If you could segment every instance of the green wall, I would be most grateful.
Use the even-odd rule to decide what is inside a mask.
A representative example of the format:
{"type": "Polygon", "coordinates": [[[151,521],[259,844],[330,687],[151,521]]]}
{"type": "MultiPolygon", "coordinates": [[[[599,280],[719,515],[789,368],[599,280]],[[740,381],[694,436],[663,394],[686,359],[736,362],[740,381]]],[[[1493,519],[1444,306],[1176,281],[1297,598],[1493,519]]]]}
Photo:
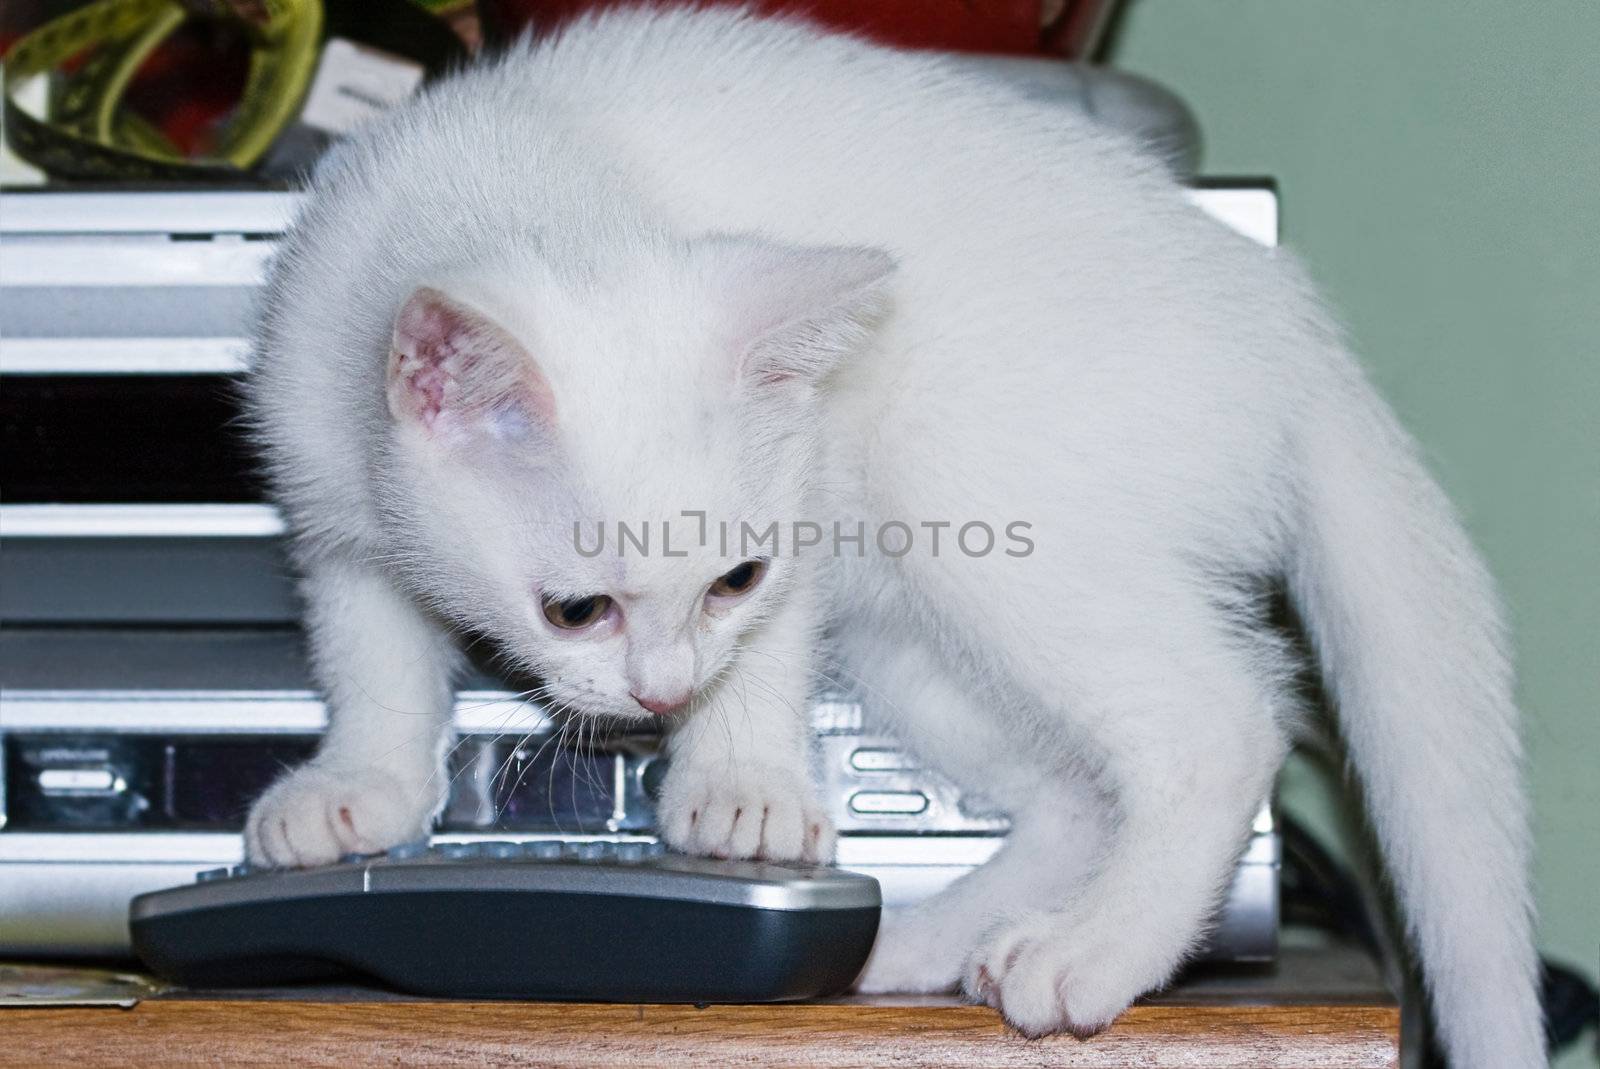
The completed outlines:
{"type": "MultiPolygon", "coordinates": [[[[1219,175],[1271,175],[1283,197],[1285,241],[1304,257],[1343,315],[1369,368],[1428,453],[1500,579],[1514,624],[1536,811],[1538,896],[1544,950],[1594,976],[1600,935],[1600,373],[1600,4],[1593,0],[1130,0],[1107,53],[1112,64],[1155,78],[1181,93],[1197,113],[1205,135],[1204,172],[1219,175]]],[[[1284,777],[1285,802],[1331,832],[1338,789],[1301,764],[1284,777]]],[[[1591,1054],[1564,1057],[1562,1067],[1599,1065],[1591,1054]]]]}

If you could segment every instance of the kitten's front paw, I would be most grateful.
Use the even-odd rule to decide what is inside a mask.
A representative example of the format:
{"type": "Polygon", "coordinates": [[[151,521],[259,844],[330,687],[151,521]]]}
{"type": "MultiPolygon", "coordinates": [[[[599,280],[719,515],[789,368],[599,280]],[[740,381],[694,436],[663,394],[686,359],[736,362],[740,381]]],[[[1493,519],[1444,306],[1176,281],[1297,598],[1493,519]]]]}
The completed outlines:
{"type": "Polygon", "coordinates": [[[1010,1025],[1029,1038],[1064,1032],[1086,1039],[1106,1029],[1141,994],[1160,980],[1142,985],[1123,975],[1115,947],[1089,947],[1074,937],[1061,914],[1038,913],[1004,925],[983,943],[967,964],[962,985],[967,996],[995,1007],[1010,1025]]]}
{"type": "Polygon", "coordinates": [[[667,777],[657,812],[659,830],[668,845],[683,852],[721,858],[824,863],[832,858],[835,830],[804,775],[768,767],[748,767],[729,773],[725,767],[715,772],[704,766],[674,764],[667,777]]]}
{"type": "Polygon", "coordinates": [[[246,857],[253,864],[280,867],[306,867],[330,863],[349,853],[376,853],[427,835],[439,793],[435,783],[410,781],[381,768],[326,769],[312,763],[293,770],[265,792],[251,810],[245,826],[246,857]]]}

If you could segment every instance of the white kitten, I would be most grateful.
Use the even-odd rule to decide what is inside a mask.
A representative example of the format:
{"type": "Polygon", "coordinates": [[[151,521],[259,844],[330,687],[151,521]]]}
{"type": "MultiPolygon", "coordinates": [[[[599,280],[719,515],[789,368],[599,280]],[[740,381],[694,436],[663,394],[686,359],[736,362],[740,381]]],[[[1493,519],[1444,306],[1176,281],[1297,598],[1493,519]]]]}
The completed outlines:
{"type": "Polygon", "coordinates": [[[873,990],[965,987],[1027,1033],[1102,1029],[1138,995],[1167,981],[1200,936],[1285,750],[1294,710],[1285,655],[1259,628],[1257,582],[1282,576],[1305,619],[1343,723],[1455,1064],[1499,1069],[1542,1062],[1528,886],[1528,837],[1508,661],[1490,580],[1406,436],[1358,371],[1296,265],[1236,237],[1189,206],[1159,163],[1113,134],[960,73],[944,62],[728,12],[605,15],[445,82],[343,144],[317,174],[312,198],[274,268],[253,381],[253,415],[299,545],[315,664],[333,713],[323,750],[259,801],[246,830],[251,857],[274,864],[311,864],[421,835],[440,803],[455,625],[487,635],[546,682],[551,704],[606,718],[672,717],[674,765],[661,807],[664,836],[681,849],[734,856],[827,858],[832,833],[806,779],[806,696],[820,674],[848,677],[930,762],[1009,809],[1015,829],[998,858],[933,901],[890,918],[862,985],[873,990]],[[653,525],[651,552],[584,551],[618,522],[653,525]],[[738,543],[777,521],[780,547],[738,543]]]}

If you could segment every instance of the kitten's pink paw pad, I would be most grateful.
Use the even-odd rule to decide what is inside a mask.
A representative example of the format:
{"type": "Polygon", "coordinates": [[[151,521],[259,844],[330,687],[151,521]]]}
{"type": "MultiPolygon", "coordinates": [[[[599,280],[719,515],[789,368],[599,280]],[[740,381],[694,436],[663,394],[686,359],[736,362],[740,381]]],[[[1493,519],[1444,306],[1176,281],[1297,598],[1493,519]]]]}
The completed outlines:
{"type": "Polygon", "coordinates": [[[438,793],[432,784],[410,782],[382,769],[324,769],[313,764],[293,770],[265,792],[252,808],[245,826],[246,857],[253,864],[280,867],[306,867],[333,862],[348,853],[376,853],[427,834],[438,793]]]}
{"type": "Polygon", "coordinates": [[[724,767],[717,773],[688,764],[674,767],[668,776],[657,812],[660,834],[670,846],[683,852],[721,858],[822,863],[832,858],[835,830],[805,777],[791,772],[758,768],[744,769],[730,777],[724,767]]]}
{"type": "Polygon", "coordinates": [[[1010,1025],[1029,1038],[1066,1032],[1084,1040],[1108,1028],[1139,992],[1123,992],[1106,988],[1094,965],[1078,960],[1064,934],[1047,922],[1035,921],[1020,923],[1002,931],[970,961],[963,986],[967,996],[996,1008],[1010,1025]]]}

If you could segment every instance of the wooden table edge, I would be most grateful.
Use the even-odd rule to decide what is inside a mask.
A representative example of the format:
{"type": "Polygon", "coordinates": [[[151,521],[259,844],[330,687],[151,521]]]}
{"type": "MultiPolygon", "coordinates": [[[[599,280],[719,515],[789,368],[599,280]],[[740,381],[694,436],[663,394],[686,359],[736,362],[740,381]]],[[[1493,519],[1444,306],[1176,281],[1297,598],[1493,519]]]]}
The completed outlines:
{"type": "Polygon", "coordinates": [[[480,1001],[396,1001],[178,997],[147,1000],[130,1009],[68,1007],[0,1010],[0,1064],[80,1067],[203,1064],[254,1065],[426,1065],[635,1066],[692,1064],[698,1067],[777,1064],[818,1067],[889,1064],[926,1066],[1213,1067],[1384,1067],[1398,1065],[1399,1009],[1390,1003],[1136,1005],[1103,1034],[1083,1042],[1067,1035],[1028,1040],[1006,1027],[991,1009],[943,1000],[858,1000],[793,1004],[692,1006],[480,1001]]]}

